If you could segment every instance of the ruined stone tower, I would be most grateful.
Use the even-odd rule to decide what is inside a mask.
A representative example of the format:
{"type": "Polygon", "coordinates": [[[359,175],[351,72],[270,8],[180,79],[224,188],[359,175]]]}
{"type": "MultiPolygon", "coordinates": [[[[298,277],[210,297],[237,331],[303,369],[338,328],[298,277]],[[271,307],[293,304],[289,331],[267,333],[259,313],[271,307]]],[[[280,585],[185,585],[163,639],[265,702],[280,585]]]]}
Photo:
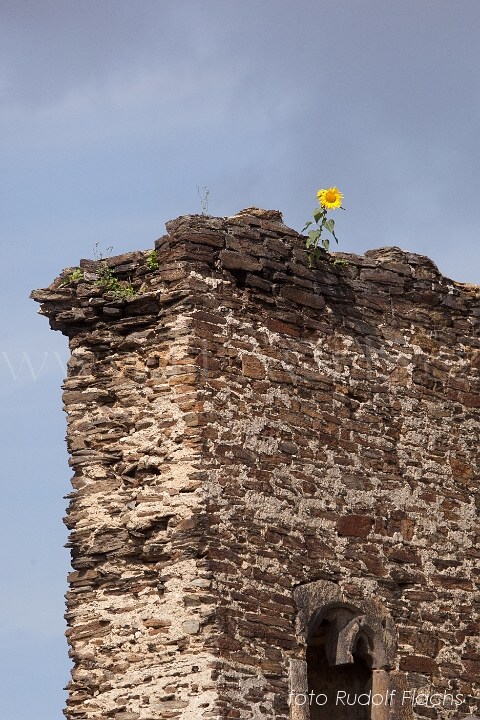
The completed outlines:
{"type": "Polygon", "coordinates": [[[67,600],[67,634],[74,663],[66,713],[68,720],[223,720],[228,718],[282,720],[384,720],[463,717],[475,711],[478,673],[478,546],[475,542],[478,512],[479,367],[480,288],[449,281],[429,259],[391,247],[343,257],[348,264],[335,265],[330,257],[310,269],[301,236],[283,224],[280,213],[250,209],[229,218],[186,216],[166,224],[168,233],[156,242],[156,253],[135,252],[101,261],[81,261],[81,271],[67,271],[47,289],[32,293],[53,327],[69,337],[71,352],[64,394],[73,480],[67,517],[73,568],[67,600]]]}

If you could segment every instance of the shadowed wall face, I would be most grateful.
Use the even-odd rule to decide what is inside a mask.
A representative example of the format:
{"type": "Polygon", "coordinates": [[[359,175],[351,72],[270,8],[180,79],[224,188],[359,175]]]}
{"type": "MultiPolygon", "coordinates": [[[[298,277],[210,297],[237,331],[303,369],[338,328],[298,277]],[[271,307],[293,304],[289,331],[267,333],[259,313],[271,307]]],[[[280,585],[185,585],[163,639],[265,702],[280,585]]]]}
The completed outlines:
{"type": "MultiPolygon", "coordinates": [[[[70,281],[68,273],[34,295],[53,326],[69,336],[72,355],[64,393],[73,478],[67,522],[71,530],[72,564],[67,619],[74,663],[67,710],[68,720],[199,718],[294,718],[288,703],[291,662],[308,663],[311,687],[368,686],[370,673],[397,688],[447,690],[462,700],[434,709],[440,719],[473,710],[476,678],[474,649],[479,623],[474,611],[479,419],[479,288],[446,280],[428,259],[390,247],[346,258],[348,265],[339,267],[327,258],[311,269],[299,234],[284,225],[278,212],[250,209],[230,218],[182,217],[167,224],[168,234],[156,241],[158,268],[140,251],[107,260],[121,288],[113,294],[101,281],[104,270],[97,262],[81,261],[82,278],[70,281]],[[389,621],[388,659],[372,669],[361,646],[344,668],[327,669],[319,644],[297,629],[308,604],[307,623],[326,601],[320,592],[338,594],[337,602],[389,621]],[[298,605],[302,587],[313,583],[307,605],[298,605]]],[[[432,710],[410,704],[393,710],[392,718],[424,717],[432,710]]],[[[373,709],[353,708],[354,718],[373,717],[373,709]]]]}

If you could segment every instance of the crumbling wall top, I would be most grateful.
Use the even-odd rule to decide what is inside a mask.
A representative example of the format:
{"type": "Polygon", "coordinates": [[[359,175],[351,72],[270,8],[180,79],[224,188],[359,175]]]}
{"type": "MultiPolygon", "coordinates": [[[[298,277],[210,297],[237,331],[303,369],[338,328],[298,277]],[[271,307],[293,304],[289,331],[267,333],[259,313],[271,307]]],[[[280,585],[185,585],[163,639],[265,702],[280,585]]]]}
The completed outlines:
{"type": "MultiPolygon", "coordinates": [[[[175,302],[194,305],[193,296],[201,290],[207,277],[210,285],[228,285],[246,292],[253,301],[290,309],[312,320],[321,311],[340,319],[358,320],[381,313],[399,313],[420,325],[434,318],[443,325],[455,325],[455,317],[476,327],[480,313],[480,287],[455,282],[443,276],[430,258],[393,247],[385,247],[368,251],[362,256],[343,252],[327,255],[311,268],[305,249],[304,239],[299,233],[284,225],[280,211],[248,208],[231,217],[213,217],[201,215],[185,215],[166,223],[167,234],[156,240],[155,251],[138,251],[98,260],[81,260],[77,269],[67,268],[48,288],[32,292],[32,298],[41,304],[40,312],[49,317],[52,328],[60,330],[71,337],[86,327],[109,324],[124,332],[129,332],[141,325],[147,325],[149,317],[156,316],[161,307],[175,302]],[[105,280],[105,273],[118,281],[116,291],[105,280]]],[[[361,333],[361,325],[357,321],[355,330],[361,333]]]]}

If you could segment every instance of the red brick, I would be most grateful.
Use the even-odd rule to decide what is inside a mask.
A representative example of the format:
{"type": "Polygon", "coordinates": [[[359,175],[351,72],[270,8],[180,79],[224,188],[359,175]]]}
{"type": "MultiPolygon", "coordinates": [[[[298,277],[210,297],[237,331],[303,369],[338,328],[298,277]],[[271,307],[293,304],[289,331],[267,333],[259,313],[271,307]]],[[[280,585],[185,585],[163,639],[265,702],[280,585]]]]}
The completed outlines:
{"type": "Polygon", "coordinates": [[[339,518],[337,525],[338,534],[342,536],[353,537],[367,537],[371,530],[374,522],[371,517],[363,515],[353,515],[345,515],[339,518]]]}
{"type": "Polygon", "coordinates": [[[405,671],[416,672],[432,676],[436,674],[437,670],[437,665],[431,658],[423,656],[409,655],[400,659],[400,669],[405,671]]]}
{"type": "Polygon", "coordinates": [[[264,364],[257,358],[253,355],[243,354],[242,357],[242,374],[246,377],[257,379],[264,379],[266,372],[264,364]]]}

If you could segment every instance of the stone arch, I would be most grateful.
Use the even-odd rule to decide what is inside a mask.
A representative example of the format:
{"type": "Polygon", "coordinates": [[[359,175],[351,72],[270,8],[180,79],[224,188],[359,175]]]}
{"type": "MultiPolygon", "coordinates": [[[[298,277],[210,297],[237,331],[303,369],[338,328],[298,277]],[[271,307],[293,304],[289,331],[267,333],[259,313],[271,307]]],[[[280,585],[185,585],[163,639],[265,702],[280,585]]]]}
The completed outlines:
{"type": "Polygon", "coordinates": [[[389,672],[393,669],[396,655],[396,634],[393,620],[381,603],[373,599],[349,598],[336,584],[326,581],[316,581],[299,587],[293,592],[297,609],[296,632],[299,645],[304,648],[304,659],[292,660],[290,696],[291,720],[386,720],[389,708],[389,672]],[[369,696],[384,697],[384,703],[374,706],[369,703],[363,704],[359,701],[360,695],[364,703],[369,696]],[[306,695],[309,701],[301,702],[306,695]]]}

